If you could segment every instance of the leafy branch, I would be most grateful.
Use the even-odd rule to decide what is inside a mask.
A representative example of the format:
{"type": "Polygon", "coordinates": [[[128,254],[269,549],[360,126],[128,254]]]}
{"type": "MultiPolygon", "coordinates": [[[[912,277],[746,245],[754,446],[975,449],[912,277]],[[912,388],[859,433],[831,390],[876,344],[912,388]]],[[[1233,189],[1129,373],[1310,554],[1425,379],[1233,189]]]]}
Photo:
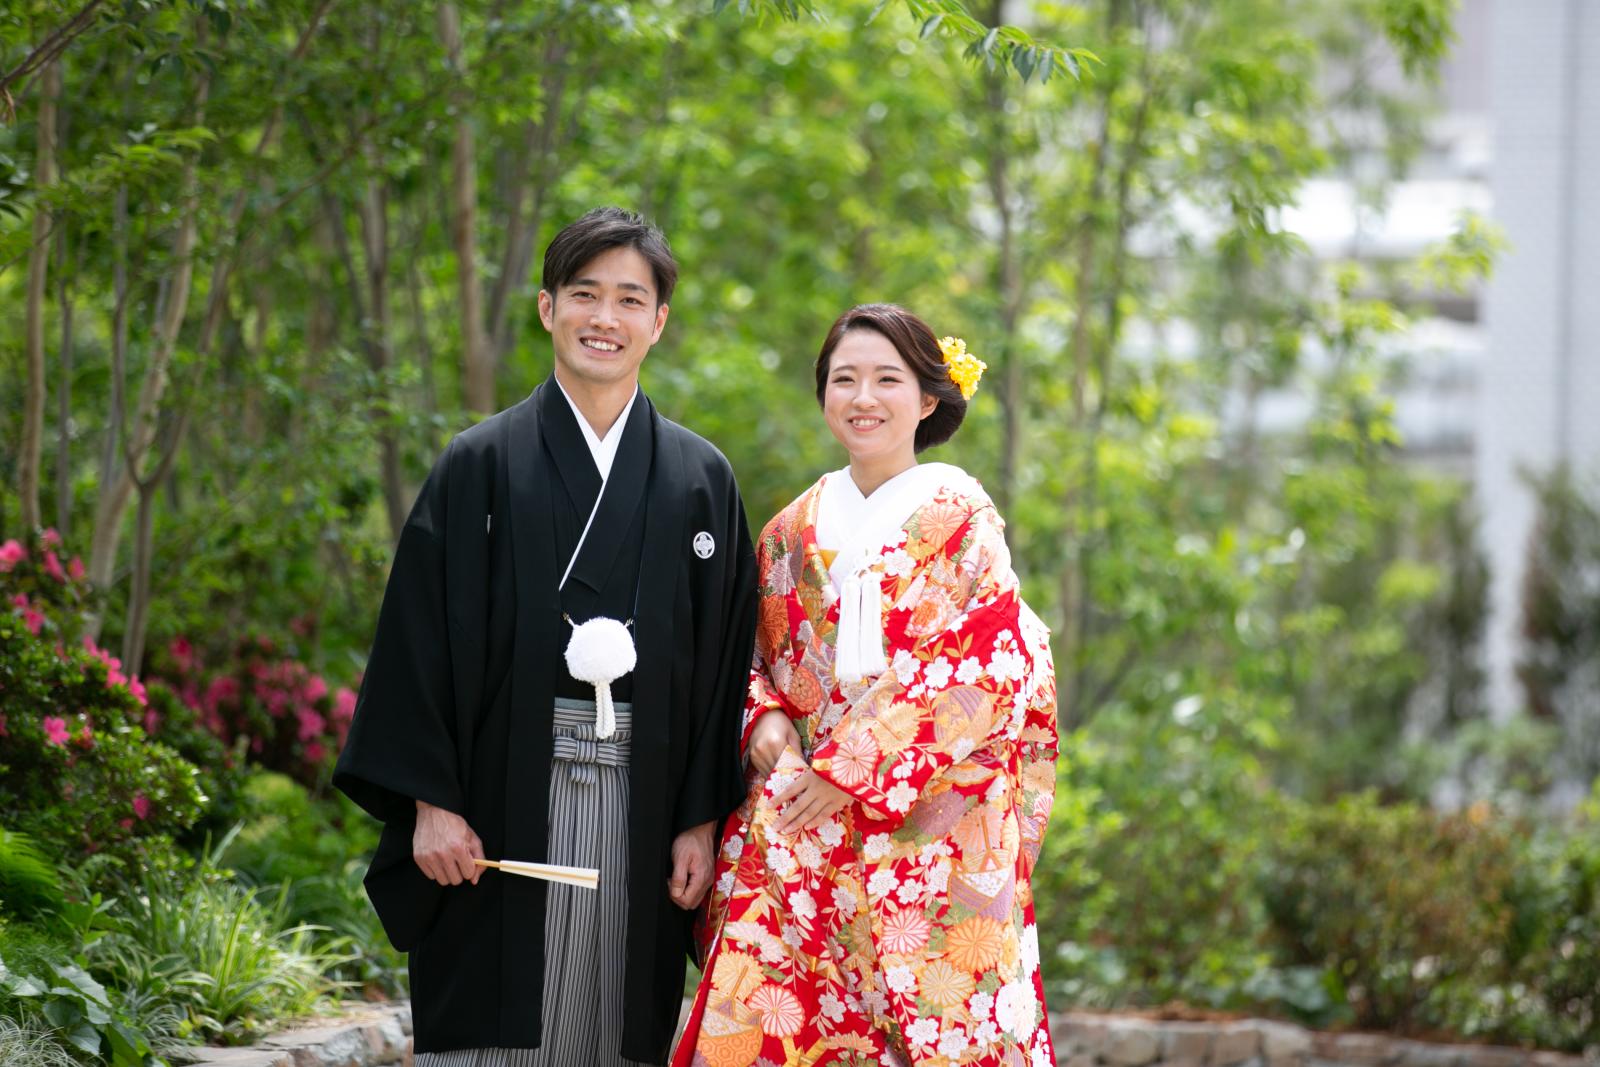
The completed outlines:
{"type": "MultiPolygon", "coordinates": [[[[1042,84],[1058,73],[1079,79],[1085,63],[1099,63],[1097,55],[1083,48],[1067,48],[1040,41],[1014,25],[989,26],[972,15],[961,0],[902,0],[909,16],[920,21],[920,36],[925,39],[935,35],[965,44],[964,54],[969,60],[982,62],[989,70],[1011,70],[1026,82],[1036,77],[1042,84]]],[[[806,15],[820,20],[826,16],[812,0],[714,0],[714,14],[734,6],[741,15],[760,17],[772,15],[791,21],[806,15]]],[[[879,0],[866,21],[874,21],[895,0],[879,0]]]]}

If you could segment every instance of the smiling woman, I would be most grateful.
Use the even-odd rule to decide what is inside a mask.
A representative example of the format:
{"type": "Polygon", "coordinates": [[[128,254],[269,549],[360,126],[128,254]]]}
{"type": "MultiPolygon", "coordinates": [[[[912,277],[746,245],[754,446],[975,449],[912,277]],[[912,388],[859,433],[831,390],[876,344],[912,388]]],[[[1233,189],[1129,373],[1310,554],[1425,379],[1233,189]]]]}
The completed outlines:
{"type": "Polygon", "coordinates": [[[704,972],[674,1065],[736,1067],[766,1062],[1053,1064],[1045,1014],[1030,880],[1052,801],[1057,747],[1054,682],[1047,630],[1021,599],[998,513],[982,488],[955,465],[917,462],[917,452],[947,440],[961,423],[969,392],[981,367],[975,356],[955,367],[925,322],[893,305],[865,305],[844,314],[830,329],[816,366],[817,395],[830,430],[850,454],[848,468],[828,474],[765,526],[758,548],[760,620],[743,733],[749,793],[725,827],[713,895],[700,931],[704,972]]]}

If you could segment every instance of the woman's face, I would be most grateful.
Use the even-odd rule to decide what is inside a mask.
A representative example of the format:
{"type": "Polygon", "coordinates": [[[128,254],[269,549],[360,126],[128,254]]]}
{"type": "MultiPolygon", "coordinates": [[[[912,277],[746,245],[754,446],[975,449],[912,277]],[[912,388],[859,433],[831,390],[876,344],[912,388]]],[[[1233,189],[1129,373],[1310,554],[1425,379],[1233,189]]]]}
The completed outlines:
{"type": "Polygon", "coordinates": [[[864,328],[848,331],[832,353],[824,393],[824,416],[831,431],[855,461],[902,460],[908,463],[914,459],[914,437],[920,421],[937,407],[937,398],[923,395],[918,382],[893,344],[881,334],[864,328]]]}

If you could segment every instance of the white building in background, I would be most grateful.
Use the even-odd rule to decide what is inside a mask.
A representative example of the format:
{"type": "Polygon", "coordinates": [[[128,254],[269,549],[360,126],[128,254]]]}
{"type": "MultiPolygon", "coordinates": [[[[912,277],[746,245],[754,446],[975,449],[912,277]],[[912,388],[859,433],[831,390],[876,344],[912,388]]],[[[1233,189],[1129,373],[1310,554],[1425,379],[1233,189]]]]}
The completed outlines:
{"type": "MultiPolygon", "coordinates": [[[[1464,0],[1457,17],[1458,40],[1440,79],[1440,112],[1429,124],[1426,146],[1405,180],[1394,184],[1382,209],[1360,205],[1352,182],[1333,178],[1311,182],[1285,222],[1323,259],[1410,260],[1451,234],[1463,210],[1490,217],[1510,241],[1482,293],[1439,298],[1439,317],[1420,320],[1394,347],[1410,356],[1411,378],[1397,399],[1396,415],[1409,457],[1472,479],[1492,581],[1488,635],[1489,707],[1502,720],[1521,710],[1523,699],[1514,671],[1519,657],[1520,593],[1536,503],[1520,472],[1545,472],[1565,461],[1580,471],[1600,473],[1600,61],[1600,0],[1464,0]]],[[[1286,392],[1264,398],[1256,414],[1264,431],[1293,428],[1310,415],[1305,397],[1286,392]]],[[[1397,71],[1379,73],[1392,89],[1403,85],[1397,71]]]]}
{"type": "Polygon", "coordinates": [[[1494,127],[1490,176],[1494,218],[1511,240],[1485,294],[1483,318],[1488,341],[1479,375],[1474,471],[1485,545],[1492,570],[1492,614],[1488,644],[1491,708],[1504,717],[1521,706],[1513,670],[1518,656],[1518,613],[1525,547],[1535,519],[1533,498],[1518,474],[1524,468],[1543,472],[1564,461],[1582,472],[1600,471],[1600,62],[1600,1],[1579,0],[1486,0],[1488,99],[1494,127]]]}

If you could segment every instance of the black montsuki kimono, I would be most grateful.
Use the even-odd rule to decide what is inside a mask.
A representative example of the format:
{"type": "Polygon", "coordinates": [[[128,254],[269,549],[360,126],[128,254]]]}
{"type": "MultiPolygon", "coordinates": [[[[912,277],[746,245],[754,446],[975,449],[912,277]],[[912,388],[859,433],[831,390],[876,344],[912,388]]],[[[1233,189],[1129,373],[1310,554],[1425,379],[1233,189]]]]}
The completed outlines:
{"type": "Polygon", "coordinates": [[[691,917],[667,898],[671,841],[681,830],[726,816],[743,798],[737,742],[752,649],[756,602],[754,558],[741,501],[729,463],[710,443],[661,416],[642,394],[635,402],[599,509],[564,593],[556,590],[576,538],[574,513],[592,503],[600,478],[559,387],[550,379],[523,402],[459,434],[438,459],[401,534],[355,716],[333,778],[336,785],[386,825],[366,885],[392,943],[409,956],[417,1052],[540,1045],[545,882],[490,872],[475,886],[442,887],[424,877],[410,856],[416,798],[461,814],[480,837],[488,858],[545,859],[554,695],[573,686],[559,658],[569,633],[562,608],[579,620],[636,599],[637,667],[614,691],[633,702],[629,827],[629,920],[624,955],[627,1013],[620,1053],[645,1062],[665,1059],[680,1004],[691,917]]]}

